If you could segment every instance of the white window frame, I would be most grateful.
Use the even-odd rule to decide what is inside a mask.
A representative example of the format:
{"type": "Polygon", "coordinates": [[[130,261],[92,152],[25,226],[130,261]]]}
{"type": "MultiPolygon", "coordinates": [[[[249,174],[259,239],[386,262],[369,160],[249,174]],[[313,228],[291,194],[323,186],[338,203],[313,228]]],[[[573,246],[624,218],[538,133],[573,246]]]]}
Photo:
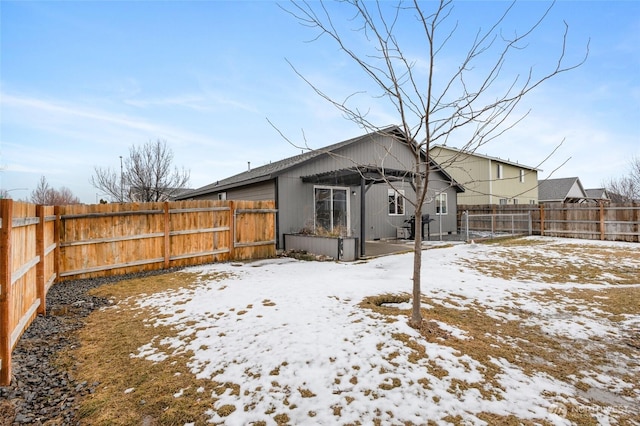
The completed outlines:
{"type": "Polygon", "coordinates": [[[387,201],[391,207],[390,197],[394,197],[393,202],[394,212],[389,211],[389,207],[387,210],[389,216],[404,216],[406,211],[405,206],[405,190],[395,190],[389,187],[388,192],[387,201]],[[400,207],[400,209],[397,208],[400,207]]]}
{"type": "Polygon", "coordinates": [[[499,200],[499,204],[502,205],[507,205],[508,203],[508,199],[506,198],[500,198],[499,200]]]}
{"type": "Polygon", "coordinates": [[[435,198],[436,208],[436,215],[448,215],[448,194],[445,192],[440,193],[436,194],[435,198]],[[443,206],[444,208],[444,213],[443,210],[443,206]]]}
{"type": "Polygon", "coordinates": [[[520,183],[525,183],[525,171],[524,169],[520,169],[520,183]]]}
{"type": "Polygon", "coordinates": [[[326,189],[331,190],[330,201],[331,199],[331,230],[328,231],[333,231],[334,226],[333,219],[333,202],[334,198],[333,193],[334,190],[341,190],[345,191],[346,199],[346,226],[347,236],[351,236],[351,226],[350,195],[350,188],[347,187],[331,186],[314,185],[313,190],[313,211],[314,229],[318,228],[317,227],[316,218],[317,220],[316,211],[316,189],[326,189]]]}
{"type": "Polygon", "coordinates": [[[225,192],[222,192],[218,193],[218,200],[227,200],[227,193],[225,192]]]}
{"type": "Polygon", "coordinates": [[[503,179],[504,174],[503,165],[499,163],[497,163],[497,179],[503,179]]]}

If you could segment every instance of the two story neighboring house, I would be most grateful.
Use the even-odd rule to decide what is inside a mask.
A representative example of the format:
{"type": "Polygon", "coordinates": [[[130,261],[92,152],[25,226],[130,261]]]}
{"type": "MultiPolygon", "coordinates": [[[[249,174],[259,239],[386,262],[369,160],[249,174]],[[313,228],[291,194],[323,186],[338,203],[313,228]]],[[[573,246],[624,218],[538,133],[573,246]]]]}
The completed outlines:
{"type": "Polygon", "coordinates": [[[471,204],[475,205],[496,204],[538,204],[538,175],[539,169],[503,159],[479,154],[441,145],[433,145],[430,150],[430,158],[448,173],[458,183],[464,187],[465,192],[458,194],[458,204],[471,204]]]}

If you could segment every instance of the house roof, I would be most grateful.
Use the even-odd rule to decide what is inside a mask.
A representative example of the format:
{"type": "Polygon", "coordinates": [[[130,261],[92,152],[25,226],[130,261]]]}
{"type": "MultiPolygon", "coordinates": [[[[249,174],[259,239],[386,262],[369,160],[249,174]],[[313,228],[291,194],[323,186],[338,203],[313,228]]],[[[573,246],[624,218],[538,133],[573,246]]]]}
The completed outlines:
{"type": "MultiPolygon", "coordinates": [[[[392,125],[375,132],[369,133],[318,149],[308,151],[298,155],[290,157],[262,166],[254,168],[227,178],[179,195],[176,199],[185,199],[196,196],[210,193],[224,191],[229,189],[258,183],[270,180],[287,171],[295,167],[312,160],[324,154],[337,152],[341,149],[364,140],[375,134],[389,134],[404,135],[398,126],[392,125]]],[[[450,180],[458,190],[463,191],[463,188],[449,175],[441,168],[432,162],[432,166],[434,166],[450,180]]],[[[358,169],[352,171],[358,173],[358,169]]]]}
{"type": "Polygon", "coordinates": [[[577,200],[583,200],[588,198],[578,177],[570,177],[568,178],[547,179],[538,181],[538,196],[539,202],[564,202],[570,199],[577,200]],[[570,190],[577,184],[582,194],[582,197],[574,197],[570,196],[570,190]]]}
{"type": "Polygon", "coordinates": [[[605,200],[609,198],[607,192],[605,188],[592,188],[588,189],[584,189],[587,196],[591,199],[601,199],[605,200]]]}
{"type": "Polygon", "coordinates": [[[468,151],[444,145],[436,144],[431,147],[431,149],[438,148],[452,151],[470,156],[487,159],[493,161],[500,162],[504,164],[515,166],[520,168],[539,172],[543,170],[536,167],[528,166],[520,163],[502,159],[498,157],[494,157],[477,153],[477,152],[468,151]]]}

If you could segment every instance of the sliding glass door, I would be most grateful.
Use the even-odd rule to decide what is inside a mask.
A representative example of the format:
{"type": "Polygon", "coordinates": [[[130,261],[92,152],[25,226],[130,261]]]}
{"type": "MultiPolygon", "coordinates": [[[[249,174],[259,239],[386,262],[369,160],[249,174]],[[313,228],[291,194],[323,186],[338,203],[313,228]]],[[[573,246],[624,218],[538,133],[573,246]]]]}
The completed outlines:
{"type": "Polygon", "coordinates": [[[346,236],[350,234],[350,224],[348,188],[332,187],[314,187],[314,194],[315,216],[315,224],[316,232],[320,233],[325,232],[333,234],[346,236]]]}

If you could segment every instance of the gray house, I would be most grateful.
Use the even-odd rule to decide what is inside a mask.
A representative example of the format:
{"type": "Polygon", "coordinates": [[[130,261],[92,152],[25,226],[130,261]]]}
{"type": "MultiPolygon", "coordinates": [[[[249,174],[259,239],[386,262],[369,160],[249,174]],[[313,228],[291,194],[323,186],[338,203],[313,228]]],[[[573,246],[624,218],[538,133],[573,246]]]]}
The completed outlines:
{"type": "MultiPolygon", "coordinates": [[[[367,134],[316,150],[258,167],[180,195],[177,199],[275,200],[277,210],[276,221],[277,244],[280,249],[284,247],[284,234],[297,233],[305,230],[320,231],[359,238],[364,249],[364,241],[398,237],[413,214],[413,208],[404,198],[413,199],[415,192],[412,185],[414,165],[414,157],[404,135],[396,125],[379,131],[367,134]]],[[[457,193],[464,190],[449,175],[432,162],[430,174],[428,197],[423,208],[423,214],[429,214],[432,221],[429,228],[431,235],[456,233],[457,193]]]]}

